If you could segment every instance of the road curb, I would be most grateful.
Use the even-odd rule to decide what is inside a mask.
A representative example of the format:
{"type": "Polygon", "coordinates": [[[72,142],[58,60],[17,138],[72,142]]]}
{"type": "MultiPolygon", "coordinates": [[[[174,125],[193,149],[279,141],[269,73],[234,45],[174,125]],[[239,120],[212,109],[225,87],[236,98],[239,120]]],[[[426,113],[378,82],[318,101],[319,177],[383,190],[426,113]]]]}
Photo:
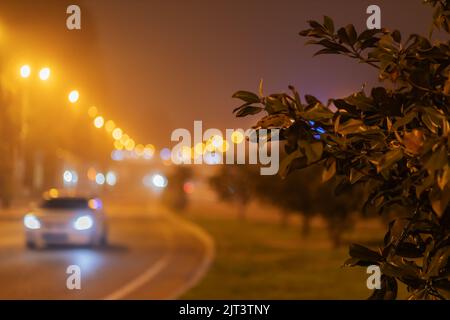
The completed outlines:
{"type": "Polygon", "coordinates": [[[214,259],[215,255],[215,242],[212,236],[199,226],[193,223],[170,212],[168,212],[166,216],[169,219],[175,222],[184,226],[185,230],[187,230],[196,237],[199,241],[203,243],[205,250],[205,255],[197,271],[193,277],[184,285],[167,298],[166,300],[173,300],[177,299],[185,293],[197,285],[200,281],[207,273],[214,259]]]}

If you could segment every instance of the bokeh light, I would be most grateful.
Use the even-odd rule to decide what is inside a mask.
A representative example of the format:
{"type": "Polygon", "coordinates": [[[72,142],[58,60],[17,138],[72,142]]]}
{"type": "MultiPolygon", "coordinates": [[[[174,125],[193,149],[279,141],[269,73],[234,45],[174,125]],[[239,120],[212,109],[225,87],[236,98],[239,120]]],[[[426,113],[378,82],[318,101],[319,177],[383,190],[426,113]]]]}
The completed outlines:
{"type": "Polygon", "coordinates": [[[26,78],[30,77],[31,73],[31,67],[28,65],[23,65],[20,69],[20,75],[22,78],[26,78]]]}
{"type": "Polygon", "coordinates": [[[171,157],[171,153],[170,149],[167,148],[163,148],[160,152],[160,156],[162,160],[169,160],[171,157]]]}
{"type": "Polygon", "coordinates": [[[48,80],[50,77],[51,72],[49,68],[47,67],[43,68],[42,68],[39,73],[39,78],[44,81],[48,80]]]}
{"type": "Polygon", "coordinates": [[[110,133],[114,130],[116,125],[115,125],[114,121],[110,120],[108,120],[105,124],[105,130],[109,133],[110,133]]]}
{"type": "Polygon", "coordinates": [[[122,138],[123,134],[123,133],[122,129],[118,128],[115,128],[112,133],[113,138],[116,140],[120,140],[122,138]]]}
{"type": "Polygon", "coordinates": [[[106,181],[105,175],[101,173],[97,173],[95,180],[98,185],[104,185],[106,181]]]}
{"type": "Polygon", "coordinates": [[[92,118],[96,117],[98,113],[98,111],[97,107],[93,106],[91,106],[88,110],[88,115],[92,118]]]}
{"type": "Polygon", "coordinates": [[[101,116],[97,116],[94,120],[94,126],[99,129],[103,127],[104,125],[104,118],[101,116]]]}
{"type": "Polygon", "coordinates": [[[231,139],[234,144],[239,144],[243,142],[244,138],[244,136],[242,132],[238,131],[234,131],[231,135],[231,139]]]}
{"type": "Polygon", "coordinates": [[[73,90],[69,93],[68,98],[71,103],[76,103],[79,99],[79,92],[77,90],[73,90]]]}

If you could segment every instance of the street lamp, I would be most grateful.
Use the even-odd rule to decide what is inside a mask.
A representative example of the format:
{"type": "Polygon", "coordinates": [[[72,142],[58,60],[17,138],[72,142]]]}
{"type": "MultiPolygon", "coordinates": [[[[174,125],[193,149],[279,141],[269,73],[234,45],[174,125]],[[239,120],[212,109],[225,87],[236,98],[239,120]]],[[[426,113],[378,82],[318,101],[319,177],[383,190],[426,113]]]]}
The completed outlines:
{"type": "Polygon", "coordinates": [[[68,98],[71,103],[76,103],[79,99],[79,92],[77,90],[73,90],[69,93],[68,98]]]}
{"type": "Polygon", "coordinates": [[[20,69],[20,74],[22,78],[26,78],[30,77],[31,73],[31,69],[29,65],[23,65],[20,69]]]}
{"type": "Polygon", "coordinates": [[[39,73],[39,77],[42,81],[46,81],[50,78],[50,74],[51,74],[50,68],[46,67],[44,68],[42,68],[39,73]]]}
{"type": "Polygon", "coordinates": [[[104,118],[101,116],[99,116],[94,119],[94,126],[99,129],[103,127],[104,125],[104,118]]]}

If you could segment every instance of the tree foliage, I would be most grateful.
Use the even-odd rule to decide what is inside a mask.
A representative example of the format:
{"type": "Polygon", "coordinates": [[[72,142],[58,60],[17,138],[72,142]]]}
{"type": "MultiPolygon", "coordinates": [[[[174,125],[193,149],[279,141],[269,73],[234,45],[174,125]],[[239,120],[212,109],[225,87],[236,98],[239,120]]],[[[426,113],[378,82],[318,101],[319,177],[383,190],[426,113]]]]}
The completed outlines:
{"type": "Polygon", "coordinates": [[[182,212],[186,210],[189,204],[189,200],[185,190],[185,185],[192,180],[194,175],[192,169],[186,166],[176,166],[173,171],[168,177],[169,182],[163,194],[163,202],[170,208],[178,212],[182,212]]]}
{"type": "MultiPolygon", "coordinates": [[[[256,128],[281,127],[287,156],[280,167],[280,175],[285,176],[291,172],[317,163],[323,166],[324,180],[334,177],[339,180],[336,192],[342,192],[355,185],[365,184],[370,192],[365,206],[373,206],[381,213],[394,204],[399,205],[406,209],[407,215],[395,219],[391,222],[384,238],[384,245],[377,251],[358,245],[351,245],[349,254],[351,258],[344,264],[350,266],[380,265],[383,274],[381,290],[376,290],[371,298],[382,299],[396,298],[398,280],[406,285],[412,299],[442,299],[450,297],[450,183],[449,142],[450,92],[450,41],[432,41],[430,36],[426,37],[416,34],[404,39],[400,31],[378,30],[368,30],[358,33],[352,25],[337,29],[330,17],[324,17],[323,22],[309,21],[309,28],[299,33],[309,39],[308,44],[318,45],[321,49],[315,54],[337,54],[349,57],[374,68],[382,85],[372,88],[368,93],[365,89],[343,98],[331,99],[325,104],[309,94],[302,99],[296,89],[290,86],[290,92],[267,95],[241,91],[233,95],[244,103],[234,111],[238,117],[266,111],[267,115],[257,123],[256,128]]],[[[446,0],[429,0],[424,2],[434,6],[433,26],[450,33],[450,2],[446,0]]]]}
{"type": "Polygon", "coordinates": [[[238,214],[241,219],[246,219],[246,208],[250,201],[255,191],[255,179],[259,178],[255,169],[244,165],[223,165],[217,173],[217,174],[211,177],[209,181],[211,187],[217,194],[220,200],[227,202],[233,202],[238,205],[238,214]]]}

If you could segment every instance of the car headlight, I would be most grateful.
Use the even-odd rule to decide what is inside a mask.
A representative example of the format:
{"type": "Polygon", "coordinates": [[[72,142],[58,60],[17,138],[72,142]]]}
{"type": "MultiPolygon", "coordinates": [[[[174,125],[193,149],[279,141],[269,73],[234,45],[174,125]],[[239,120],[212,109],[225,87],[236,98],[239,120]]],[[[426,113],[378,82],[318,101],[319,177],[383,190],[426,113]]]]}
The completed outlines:
{"type": "Polygon", "coordinates": [[[91,216],[81,216],[76,219],[74,223],[74,228],[79,231],[86,230],[87,230],[93,227],[94,222],[91,216]]]}
{"type": "Polygon", "coordinates": [[[38,219],[35,215],[30,213],[31,214],[27,214],[24,218],[24,223],[25,227],[29,229],[34,230],[40,229],[41,225],[40,221],[38,219]]]}

